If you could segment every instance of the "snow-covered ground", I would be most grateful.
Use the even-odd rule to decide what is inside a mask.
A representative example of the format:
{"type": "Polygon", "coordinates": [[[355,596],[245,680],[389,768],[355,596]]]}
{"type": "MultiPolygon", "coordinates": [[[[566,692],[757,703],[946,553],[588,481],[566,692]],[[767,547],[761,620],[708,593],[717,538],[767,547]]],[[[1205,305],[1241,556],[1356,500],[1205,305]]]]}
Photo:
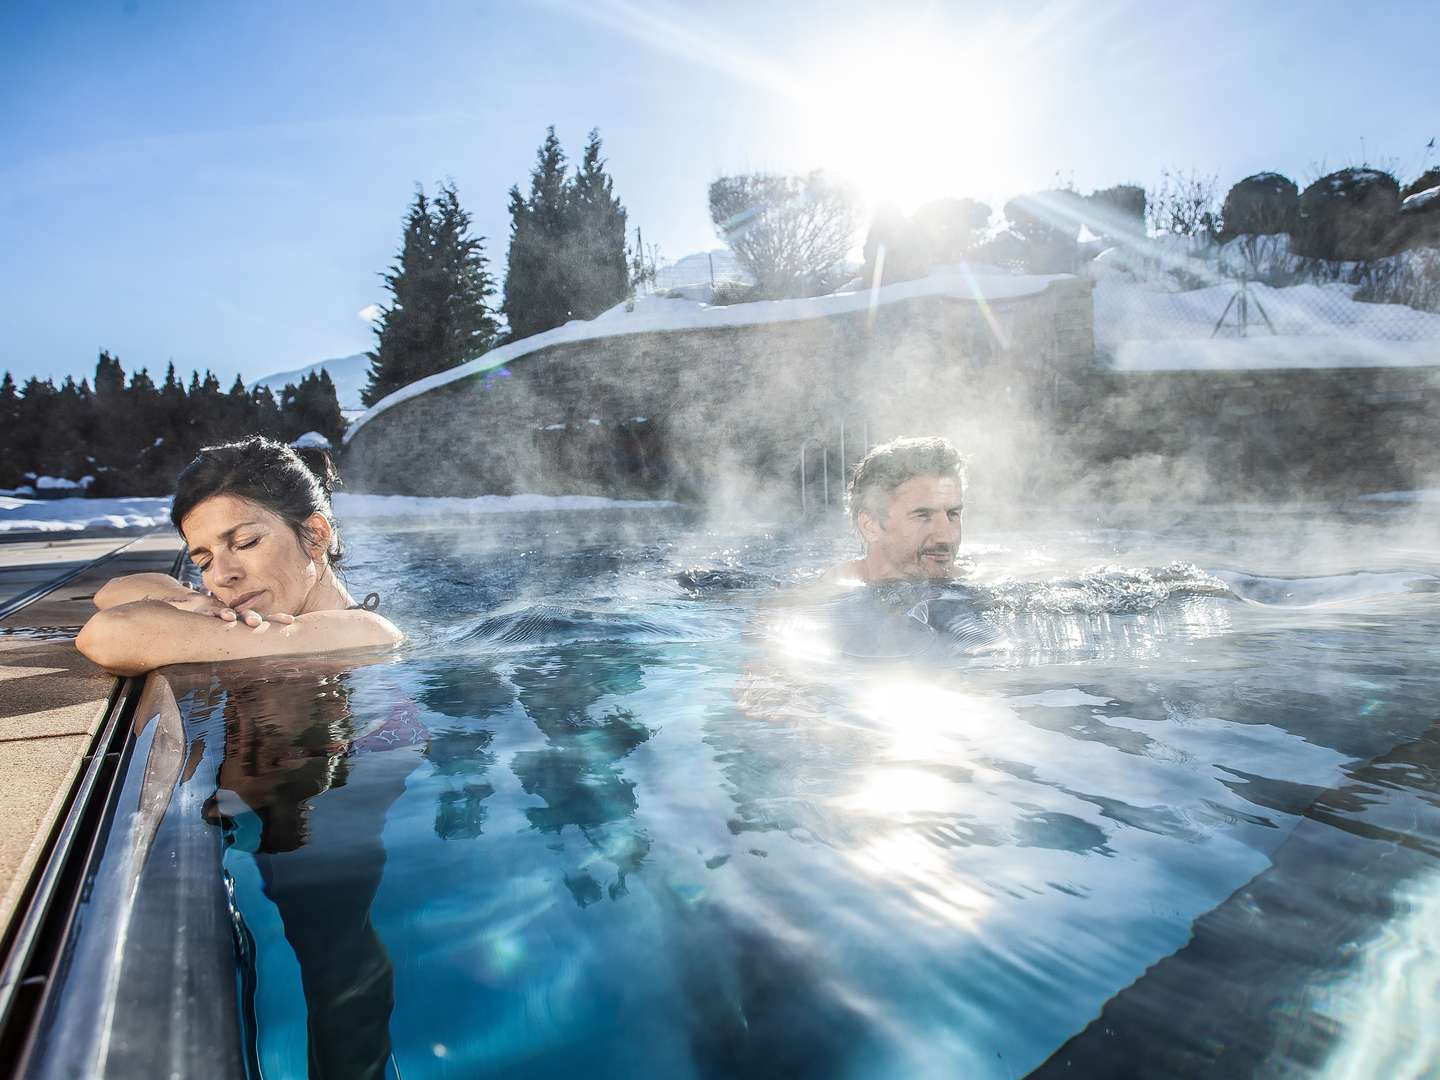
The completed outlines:
{"type": "MultiPolygon", "coordinates": [[[[675,503],[660,501],[623,500],[586,496],[548,496],[528,494],[466,498],[429,498],[359,494],[337,494],[333,500],[339,521],[414,519],[440,516],[459,517],[556,510],[577,511],[607,509],[651,509],[673,507],[675,503]]],[[[170,497],[148,497],[97,499],[72,498],[39,500],[0,495],[0,533],[35,532],[60,533],[85,530],[160,527],[169,526],[170,497]]]]}
{"type": "Polygon", "coordinates": [[[1428,504],[1440,505],[1440,489],[1420,489],[1416,490],[1383,492],[1362,495],[1358,497],[1359,501],[1428,504]]]}
{"type": "Polygon", "coordinates": [[[489,495],[470,497],[425,497],[337,493],[334,498],[335,514],[340,521],[466,516],[543,511],[565,511],[615,509],[652,509],[669,508],[680,505],[670,501],[625,500],[594,496],[556,496],[521,494],[509,496],[489,495]]]}
{"type": "Polygon", "coordinates": [[[170,498],[149,497],[89,499],[85,498],[37,499],[0,495],[0,532],[68,532],[89,529],[110,529],[159,527],[169,524],[170,498]]]}
{"type": "Polygon", "coordinates": [[[623,303],[589,321],[574,320],[552,330],[506,344],[467,363],[411,383],[377,403],[351,424],[345,435],[346,443],[371,419],[395,405],[449,383],[501,367],[531,353],[558,344],[642,333],[755,325],[807,320],[858,312],[914,298],[932,296],[954,296],[983,302],[1035,294],[1069,275],[1013,275],[961,265],[935,268],[927,277],[870,290],[837,293],[818,297],[717,306],[694,300],[654,295],[623,303]]]}
{"type": "Polygon", "coordinates": [[[1298,284],[1281,288],[1253,282],[1247,290],[1248,316],[1245,336],[1239,336],[1238,275],[1292,274],[1300,263],[1290,251],[1287,237],[1239,238],[1205,258],[1191,238],[1164,237],[1151,240],[1142,248],[1110,248],[1089,265],[1094,282],[1095,345],[1122,371],[1414,366],[1440,365],[1440,314],[1416,310],[1404,305],[1355,301],[1356,286],[1339,282],[1298,284]],[[1181,288],[1181,280],[1208,282],[1203,288],[1181,288]]]}

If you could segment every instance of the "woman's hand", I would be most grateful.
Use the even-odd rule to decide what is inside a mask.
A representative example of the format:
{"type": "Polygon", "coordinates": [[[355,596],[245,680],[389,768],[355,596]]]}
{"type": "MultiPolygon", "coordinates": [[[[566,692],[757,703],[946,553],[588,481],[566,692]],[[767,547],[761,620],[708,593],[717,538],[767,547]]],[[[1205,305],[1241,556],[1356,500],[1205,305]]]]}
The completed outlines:
{"type": "Polygon", "coordinates": [[[252,628],[260,628],[266,621],[281,625],[291,625],[295,620],[294,616],[287,613],[276,613],[266,616],[253,609],[233,609],[215,597],[205,593],[191,592],[184,597],[165,598],[166,602],[179,609],[216,617],[225,622],[241,622],[252,628]]]}

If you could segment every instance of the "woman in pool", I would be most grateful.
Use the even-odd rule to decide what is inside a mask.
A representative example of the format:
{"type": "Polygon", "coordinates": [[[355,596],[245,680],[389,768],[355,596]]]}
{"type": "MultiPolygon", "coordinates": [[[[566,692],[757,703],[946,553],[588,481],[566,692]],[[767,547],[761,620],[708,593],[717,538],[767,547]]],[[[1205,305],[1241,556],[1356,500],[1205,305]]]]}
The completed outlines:
{"type": "Polygon", "coordinates": [[[171,516],[201,574],[205,592],[195,592],[163,574],[133,574],[109,581],[94,597],[99,610],[82,629],[76,645],[95,664],[127,676],[172,663],[216,661],[394,646],[402,637],[396,627],[374,610],[375,603],[357,604],[334,571],[344,554],[330,501],[336,477],[324,451],[298,451],[259,436],[202,450],[178,478],[171,516]]]}

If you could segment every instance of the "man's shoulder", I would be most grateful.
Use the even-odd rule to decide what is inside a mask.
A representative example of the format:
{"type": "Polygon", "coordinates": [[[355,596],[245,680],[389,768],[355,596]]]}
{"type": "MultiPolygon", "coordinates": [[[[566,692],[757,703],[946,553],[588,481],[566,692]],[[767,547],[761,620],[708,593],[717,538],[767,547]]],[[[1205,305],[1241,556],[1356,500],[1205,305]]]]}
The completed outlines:
{"type": "Polygon", "coordinates": [[[864,580],[862,572],[863,560],[855,559],[836,564],[827,570],[819,580],[819,584],[841,586],[863,584],[864,580]]]}

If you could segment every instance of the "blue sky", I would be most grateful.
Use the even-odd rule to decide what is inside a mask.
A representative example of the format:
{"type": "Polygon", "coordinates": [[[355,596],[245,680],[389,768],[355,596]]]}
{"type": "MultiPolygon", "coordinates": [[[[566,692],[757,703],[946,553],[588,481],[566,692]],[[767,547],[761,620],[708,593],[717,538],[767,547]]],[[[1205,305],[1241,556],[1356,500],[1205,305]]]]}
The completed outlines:
{"type": "Polygon", "coordinates": [[[904,3],[639,3],[602,0],[538,3],[32,3],[9,0],[0,13],[0,366],[19,376],[90,374],[100,347],[119,353],[127,368],[212,368],[225,379],[257,376],[369,348],[374,338],[360,311],[386,299],[378,275],[393,258],[414,184],[453,178],[499,273],[504,268],[507,188],[524,182],[547,123],[576,156],[590,127],[600,127],[617,190],[636,225],[670,258],[717,246],[704,206],[707,182],[726,171],[827,169],[851,177],[871,196],[910,204],[946,193],[1001,200],[1066,179],[1082,190],[1131,180],[1151,185],[1165,168],[1218,173],[1222,187],[1250,172],[1277,168],[1303,184],[1322,170],[1365,160],[1397,168],[1403,181],[1440,158],[1423,147],[1440,129],[1433,78],[1440,6],[1432,3],[904,3]]]}

